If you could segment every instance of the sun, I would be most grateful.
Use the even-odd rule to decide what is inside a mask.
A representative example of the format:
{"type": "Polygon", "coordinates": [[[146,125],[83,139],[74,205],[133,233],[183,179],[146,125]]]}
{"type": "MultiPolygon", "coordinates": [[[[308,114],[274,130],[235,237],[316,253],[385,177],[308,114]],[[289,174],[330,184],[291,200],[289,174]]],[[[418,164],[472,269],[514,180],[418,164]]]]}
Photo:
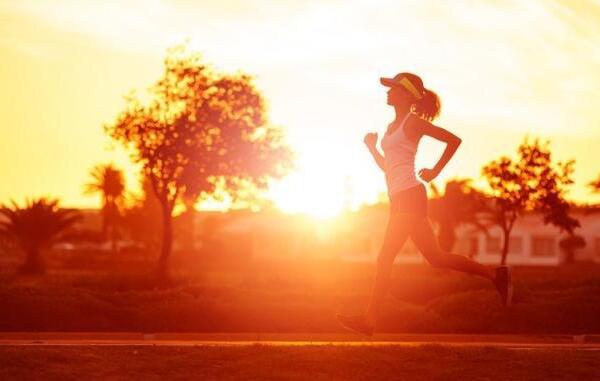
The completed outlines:
{"type": "Polygon", "coordinates": [[[344,194],[343,179],[338,179],[326,170],[313,167],[309,170],[305,170],[293,173],[280,182],[272,185],[269,191],[269,197],[281,211],[288,213],[297,213],[306,214],[321,219],[329,219],[334,217],[340,213],[344,208],[344,194]]]}

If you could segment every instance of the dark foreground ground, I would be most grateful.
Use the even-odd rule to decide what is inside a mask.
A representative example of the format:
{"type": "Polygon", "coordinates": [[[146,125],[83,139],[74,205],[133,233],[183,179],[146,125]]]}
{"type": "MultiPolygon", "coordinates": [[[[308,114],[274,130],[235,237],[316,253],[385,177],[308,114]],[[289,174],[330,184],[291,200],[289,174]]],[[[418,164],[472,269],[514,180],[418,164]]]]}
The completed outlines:
{"type": "MultiPolygon", "coordinates": [[[[374,264],[311,260],[224,262],[174,263],[172,279],[164,284],[151,275],[152,263],[144,262],[133,265],[133,258],[112,259],[86,252],[48,260],[48,274],[36,277],[18,276],[14,268],[0,268],[0,332],[82,332],[205,332],[254,333],[343,332],[335,318],[336,313],[361,313],[367,304],[374,274],[374,264]]],[[[515,288],[514,304],[508,308],[502,307],[496,291],[487,281],[455,272],[418,265],[399,265],[394,268],[390,296],[385,300],[378,323],[378,331],[388,333],[535,334],[560,334],[583,335],[600,333],[600,264],[584,263],[568,266],[540,268],[516,268],[513,275],[515,288]]]]}
{"type": "Polygon", "coordinates": [[[600,380],[600,351],[571,348],[538,348],[522,349],[481,346],[462,347],[453,345],[383,346],[310,345],[294,346],[254,344],[256,345],[139,346],[0,346],[0,380],[123,380],[127,379],[154,380],[211,380],[215,379],[248,380],[408,380],[589,380],[600,380]]]}

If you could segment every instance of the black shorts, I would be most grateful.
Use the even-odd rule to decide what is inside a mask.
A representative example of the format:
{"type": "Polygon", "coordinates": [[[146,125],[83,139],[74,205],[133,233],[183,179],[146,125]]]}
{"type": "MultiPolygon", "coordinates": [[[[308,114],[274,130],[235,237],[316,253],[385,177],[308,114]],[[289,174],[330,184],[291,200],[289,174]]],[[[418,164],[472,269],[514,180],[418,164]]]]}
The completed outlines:
{"type": "Polygon", "coordinates": [[[418,185],[404,190],[396,192],[389,197],[390,201],[390,214],[397,213],[409,213],[424,217],[427,217],[427,195],[425,187],[422,183],[418,185]]]}

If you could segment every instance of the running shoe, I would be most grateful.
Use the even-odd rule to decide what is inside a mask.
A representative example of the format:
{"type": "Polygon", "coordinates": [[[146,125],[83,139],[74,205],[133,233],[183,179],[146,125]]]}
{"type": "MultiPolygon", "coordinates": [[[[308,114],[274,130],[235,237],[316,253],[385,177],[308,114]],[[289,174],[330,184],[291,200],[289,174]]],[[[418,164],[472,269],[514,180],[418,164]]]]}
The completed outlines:
{"type": "Polygon", "coordinates": [[[503,306],[510,306],[512,302],[512,296],[513,290],[511,272],[511,268],[507,266],[500,266],[495,269],[495,276],[494,283],[497,290],[501,298],[503,306]]]}
{"type": "Polygon", "coordinates": [[[374,327],[368,324],[364,316],[362,315],[345,315],[337,314],[337,319],[342,326],[347,329],[356,333],[362,334],[368,336],[373,336],[374,327]]]}

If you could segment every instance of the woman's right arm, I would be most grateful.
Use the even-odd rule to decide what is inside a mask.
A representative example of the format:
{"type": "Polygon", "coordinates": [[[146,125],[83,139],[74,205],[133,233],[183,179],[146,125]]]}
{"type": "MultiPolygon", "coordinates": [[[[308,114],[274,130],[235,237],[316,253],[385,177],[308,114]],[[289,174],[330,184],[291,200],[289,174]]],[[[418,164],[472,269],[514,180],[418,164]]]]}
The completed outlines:
{"type": "Polygon", "coordinates": [[[374,159],[376,163],[380,168],[381,170],[385,172],[385,160],[383,156],[379,151],[376,146],[377,140],[377,133],[367,133],[364,138],[364,142],[369,150],[374,159]]]}

